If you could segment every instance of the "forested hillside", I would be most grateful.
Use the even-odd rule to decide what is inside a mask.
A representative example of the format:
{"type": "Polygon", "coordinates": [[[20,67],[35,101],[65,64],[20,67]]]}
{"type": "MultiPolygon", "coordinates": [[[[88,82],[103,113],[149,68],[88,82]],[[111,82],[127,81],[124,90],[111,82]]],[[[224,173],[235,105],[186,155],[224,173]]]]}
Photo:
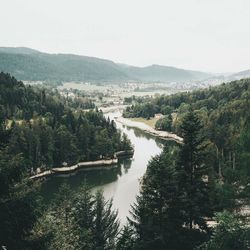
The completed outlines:
{"type": "Polygon", "coordinates": [[[250,136],[249,132],[250,120],[250,79],[243,79],[207,89],[195,91],[188,93],[183,93],[167,96],[161,96],[143,104],[137,104],[127,108],[123,115],[126,117],[143,117],[148,118],[154,116],[155,113],[161,113],[165,115],[156,125],[161,129],[171,131],[182,136],[181,125],[183,120],[187,112],[191,109],[196,113],[204,126],[203,133],[209,140],[214,151],[214,166],[216,166],[217,172],[221,175],[225,174],[222,169],[224,165],[225,172],[237,169],[236,174],[231,174],[233,179],[241,173],[245,177],[250,175],[249,169],[245,163],[244,156],[248,152],[247,142],[250,136]]]}
{"type": "Polygon", "coordinates": [[[40,167],[47,168],[55,166],[61,166],[64,161],[70,164],[80,161],[98,159],[113,156],[114,152],[120,150],[124,147],[122,139],[120,134],[113,123],[105,119],[102,113],[97,111],[81,112],[83,104],[79,103],[77,99],[70,99],[66,97],[62,97],[57,91],[26,86],[8,74],[0,73],[0,99],[1,121],[1,144],[5,145],[12,154],[16,155],[21,153],[25,160],[27,168],[34,169],[40,167]]]}
{"type": "Polygon", "coordinates": [[[124,113],[124,117],[143,117],[148,119],[158,113],[165,114],[156,124],[156,128],[173,132],[183,137],[183,144],[175,148],[166,147],[162,154],[152,159],[148,166],[147,172],[144,178],[142,191],[133,208],[131,224],[135,231],[136,240],[133,244],[140,249],[204,249],[208,250],[217,249],[229,250],[238,249],[247,249],[247,239],[250,239],[250,232],[247,228],[249,217],[247,223],[240,215],[248,212],[250,192],[249,186],[250,178],[250,79],[246,79],[203,90],[166,96],[161,96],[145,102],[128,107],[124,113]],[[218,224],[214,230],[209,229],[209,221],[216,217],[218,224]]]}
{"type": "Polygon", "coordinates": [[[205,79],[212,75],[203,72],[193,71],[171,67],[156,65],[145,67],[140,67],[128,66],[115,63],[113,61],[91,57],[68,54],[52,54],[44,53],[28,48],[24,48],[0,47],[0,71],[9,72],[18,79],[32,81],[43,81],[47,80],[54,81],[77,81],[104,82],[122,82],[131,80],[136,81],[150,82],[155,81],[166,82],[166,83],[174,81],[189,81],[205,79]]]}
{"type": "Polygon", "coordinates": [[[45,205],[39,194],[40,182],[29,180],[30,171],[36,167],[49,168],[65,161],[70,164],[82,160],[112,157],[114,151],[125,149],[132,146],[126,136],[122,136],[113,123],[103,117],[102,112],[96,111],[82,112],[79,105],[51,90],[27,86],[7,74],[0,73],[0,106],[1,110],[0,147],[0,245],[12,249],[86,249],[149,250],[153,249],[188,250],[238,250],[247,249],[250,236],[249,217],[243,216],[249,203],[250,156],[249,111],[249,80],[238,81],[205,90],[168,96],[163,96],[128,108],[123,115],[149,117],[160,111],[166,115],[161,122],[164,126],[166,118],[170,129],[183,137],[183,144],[173,145],[166,144],[161,154],[152,158],[141,182],[141,190],[135,203],[131,207],[131,216],[120,231],[117,211],[112,209],[112,201],[105,201],[101,192],[94,194],[84,184],[80,192],[74,193],[66,185],[62,186],[50,205],[45,205]],[[213,228],[210,223],[216,220],[217,224],[213,228]]]}
{"type": "Polygon", "coordinates": [[[198,115],[192,110],[187,112],[183,119],[180,129],[183,137],[183,144],[175,147],[166,147],[160,155],[155,157],[150,161],[143,181],[141,192],[132,208],[130,226],[124,234],[124,238],[132,249],[157,249],[186,250],[200,249],[207,250],[225,250],[246,249],[250,238],[249,221],[249,215],[245,216],[249,203],[249,166],[250,154],[248,145],[250,140],[249,131],[243,133],[238,144],[240,148],[235,153],[237,157],[236,164],[232,164],[233,158],[229,159],[225,156],[218,155],[212,143],[204,132],[204,128],[198,115]],[[220,164],[221,172],[217,172],[220,164]]]}
{"type": "Polygon", "coordinates": [[[59,54],[33,53],[28,54],[20,53],[2,53],[0,55],[0,71],[9,72],[17,78],[22,80],[35,81],[53,80],[56,81],[114,81],[127,79],[125,74],[121,71],[117,65],[111,61],[90,57],[79,56],[75,55],[59,54]]]}
{"type": "MultiPolygon", "coordinates": [[[[71,164],[81,161],[113,157],[115,151],[131,148],[130,141],[116,129],[115,124],[104,117],[102,113],[97,110],[85,112],[81,109],[82,104],[79,100],[61,96],[57,91],[36,87],[26,86],[8,74],[0,73],[0,193],[0,245],[9,249],[59,249],[57,244],[61,244],[62,249],[69,249],[70,242],[64,245],[57,237],[62,236],[67,241],[59,226],[68,227],[67,235],[72,235],[73,223],[85,241],[84,233],[89,233],[88,225],[76,224],[72,221],[72,228],[69,228],[69,219],[64,220],[65,210],[69,209],[62,204],[63,196],[49,208],[45,208],[39,193],[40,182],[32,182],[29,178],[31,173],[38,168],[45,169],[56,166],[61,167],[63,162],[71,164]],[[51,221],[51,213],[60,216],[54,219],[58,221],[55,228],[55,220],[51,221]],[[45,218],[46,224],[40,225],[39,218],[45,218]],[[48,230],[43,231],[44,226],[49,226],[48,230]],[[39,228],[37,232],[31,230],[35,230],[39,228]]],[[[72,204],[72,212],[81,214],[84,205],[89,206],[85,212],[94,214],[88,214],[89,223],[95,223],[97,228],[92,230],[92,237],[100,237],[93,244],[93,238],[86,243],[94,246],[113,245],[114,239],[118,232],[117,214],[111,210],[112,202],[106,203],[101,193],[93,197],[86,188],[81,197],[76,197],[72,200],[66,196],[67,201],[78,202],[78,208],[74,208],[72,204]],[[110,242],[107,242],[108,233],[110,242]],[[107,228],[104,233],[105,223],[107,228]],[[111,232],[112,222],[114,227],[111,232]],[[106,235],[101,236],[101,232],[106,235]],[[87,196],[89,200],[85,200],[87,196]]],[[[80,218],[76,213],[73,218],[80,218]]],[[[76,243],[83,246],[85,243],[76,243]]]]}

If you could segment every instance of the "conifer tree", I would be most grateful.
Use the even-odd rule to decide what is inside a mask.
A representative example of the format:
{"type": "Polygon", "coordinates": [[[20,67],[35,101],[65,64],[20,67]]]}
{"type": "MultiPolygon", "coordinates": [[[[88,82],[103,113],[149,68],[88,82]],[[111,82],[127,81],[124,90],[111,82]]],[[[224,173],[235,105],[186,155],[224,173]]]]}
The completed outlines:
{"type": "Polygon", "coordinates": [[[117,250],[131,250],[135,248],[135,241],[136,243],[135,233],[132,227],[128,224],[124,226],[120,234],[119,234],[117,242],[116,247],[117,250]]]}
{"type": "Polygon", "coordinates": [[[171,249],[173,250],[182,249],[180,239],[183,229],[183,222],[181,206],[181,194],[179,188],[179,174],[176,170],[176,166],[172,158],[176,156],[177,151],[169,151],[166,148],[162,154],[153,158],[149,164],[143,183],[141,194],[138,196],[137,201],[132,207],[132,219],[129,219],[130,223],[135,229],[136,241],[136,249],[171,249]]]}
{"type": "Polygon", "coordinates": [[[181,183],[183,194],[185,198],[183,204],[183,208],[185,216],[185,224],[191,229],[193,229],[194,225],[198,226],[201,230],[207,229],[205,217],[210,217],[211,215],[209,199],[208,184],[206,178],[208,178],[207,174],[208,174],[205,158],[205,153],[206,144],[204,136],[202,134],[202,129],[203,127],[198,117],[194,112],[195,111],[190,110],[184,118],[181,128],[183,137],[183,144],[181,147],[178,165],[179,170],[183,172],[181,183]]]}
{"type": "Polygon", "coordinates": [[[118,212],[119,211],[116,211],[112,210],[112,200],[108,201],[105,201],[102,192],[98,191],[95,196],[95,200],[94,213],[95,215],[93,223],[94,243],[95,246],[94,249],[99,250],[109,249],[111,250],[115,249],[115,244],[119,229],[119,222],[117,218],[118,212]]]}

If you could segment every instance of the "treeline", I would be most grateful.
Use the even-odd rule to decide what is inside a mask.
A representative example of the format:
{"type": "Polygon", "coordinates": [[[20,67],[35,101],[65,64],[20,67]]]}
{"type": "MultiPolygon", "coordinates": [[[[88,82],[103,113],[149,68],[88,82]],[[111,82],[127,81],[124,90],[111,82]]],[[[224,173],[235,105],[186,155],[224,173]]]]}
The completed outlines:
{"type": "Polygon", "coordinates": [[[106,158],[112,158],[115,152],[126,149],[131,147],[130,143],[124,134],[122,138],[120,133],[116,128],[114,123],[106,120],[101,112],[92,111],[76,115],[71,112],[73,111],[67,111],[67,113],[61,117],[60,121],[51,116],[38,117],[30,121],[11,121],[7,133],[9,133],[8,144],[8,150],[14,154],[22,153],[23,157],[25,158],[27,166],[31,169],[41,168],[45,169],[53,167],[59,167],[66,163],[69,165],[82,161],[94,160],[106,158]]]}
{"type": "Polygon", "coordinates": [[[48,87],[46,89],[38,85],[31,86],[29,85],[24,85],[21,81],[17,81],[14,77],[12,77],[8,74],[1,72],[0,75],[0,111],[2,119],[4,118],[9,119],[15,118],[16,119],[23,119],[28,120],[39,115],[52,115],[59,119],[65,113],[65,109],[89,109],[95,107],[93,103],[87,98],[82,94],[78,93],[77,92],[75,98],[69,97],[66,93],[64,97],[59,93],[57,89],[53,89],[48,87]]]}
{"type": "MultiPolygon", "coordinates": [[[[239,96],[226,101],[215,109],[208,111],[207,121],[196,106],[190,108],[176,115],[182,115],[178,132],[183,138],[183,144],[172,147],[166,145],[162,153],[150,161],[145,175],[142,181],[141,191],[135,204],[132,205],[131,214],[127,224],[119,230],[119,223],[116,211],[112,209],[112,201],[105,201],[101,193],[93,194],[85,187],[77,194],[73,194],[67,187],[63,187],[50,206],[44,205],[39,194],[39,182],[33,182],[26,177],[31,167],[43,165],[47,167],[65,161],[69,163],[77,160],[103,157],[111,157],[114,150],[126,149],[131,146],[126,136],[121,137],[113,123],[105,119],[101,112],[93,111],[84,113],[78,112],[64,104],[61,106],[53,103],[52,107],[59,107],[49,113],[39,110],[41,107],[32,108],[32,117],[25,118],[21,115],[24,110],[29,110],[29,98],[25,104],[9,105],[9,112],[1,112],[0,139],[0,247],[4,246],[8,249],[95,249],[139,250],[164,249],[175,250],[240,250],[248,248],[250,236],[249,223],[238,211],[245,205],[249,205],[249,187],[250,139],[247,103],[248,89],[239,96]],[[221,133],[217,142],[211,138],[215,134],[211,128],[219,128],[221,133]],[[214,228],[210,228],[209,221],[216,219],[218,223],[214,228]],[[233,103],[237,103],[238,110],[230,108],[233,103]],[[237,132],[228,135],[228,127],[237,132]],[[219,120],[211,119],[213,111],[219,120]],[[238,117],[238,122],[231,117],[238,117]]],[[[5,79],[12,79],[16,94],[22,91],[27,89],[23,84],[6,75],[5,79]]],[[[3,102],[4,95],[1,95],[1,107],[6,111],[8,98],[3,102]]],[[[217,88],[232,88],[225,85],[217,88]]],[[[48,106],[43,104],[44,110],[48,110],[48,106]]],[[[244,80],[236,83],[245,85],[244,80]]],[[[15,103],[21,100],[10,100],[15,103]]],[[[173,111],[167,115],[172,117],[173,111]]]]}
{"type": "Polygon", "coordinates": [[[153,117],[155,113],[161,113],[167,115],[173,112],[178,112],[183,113],[187,108],[190,104],[196,111],[202,108],[206,108],[208,112],[212,112],[212,111],[230,103],[236,102],[241,100],[243,101],[249,99],[249,89],[250,79],[243,79],[238,81],[235,81],[206,89],[203,89],[190,92],[186,92],[169,95],[162,95],[151,100],[145,99],[146,100],[141,99],[138,103],[127,108],[123,115],[126,117],[141,117],[148,118],[153,117]]]}
{"type": "MultiPolygon", "coordinates": [[[[13,249],[48,249],[49,242],[56,242],[60,235],[65,236],[62,231],[69,233],[68,237],[63,240],[68,240],[75,231],[68,218],[73,218],[72,212],[82,213],[81,203],[87,206],[86,210],[91,224],[95,220],[96,229],[90,232],[87,224],[86,232],[82,229],[80,236],[85,239],[88,234],[92,237],[93,248],[104,246],[103,241],[109,240],[114,242],[114,237],[107,238],[103,228],[103,222],[106,223],[106,231],[111,232],[110,223],[113,217],[117,221],[116,214],[111,211],[111,205],[106,204],[101,194],[91,198],[88,204],[85,199],[88,196],[83,196],[81,201],[77,197],[71,205],[64,208],[60,202],[48,211],[39,194],[40,182],[34,182],[29,179],[30,173],[37,168],[49,168],[53,166],[60,167],[63,163],[72,164],[79,161],[92,160],[103,158],[112,158],[116,151],[131,149],[131,144],[126,135],[121,135],[120,131],[116,129],[114,122],[107,119],[97,109],[89,112],[82,112],[79,106],[72,100],[63,97],[56,91],[36,87],[26,86],[12,77],[8,74],[0,73],[0,197],[0,248],[13,249]],[[38,224],[46,215],[48,230],[44,236],[41,228],[35,233],[38,224]],[[60,213],[61,206],[66,210],[66,214],[60,213]],[[95,244],[94,240],[99,240],[93,237],[100,237],[99,241],[95,244]],[[103,239],[98,233],[103,232],[103,239]],[[78,210],[73,206],[80,206],[78,210]],[[54,228],[58,231],[52,233],[54,228]],[[51,224],[47,222],[50,218],[51,224]]],[[[62,245],[62,249],[77,249],[72,246],[68,248],[72,240],[66,246],[62,245]]],[[[60,249],[53,243],[51,249],[60,249]]],[[[117,230],[116,221],[114,227],[114,235],[117,230]]],[[[67,195],[66,200],[72,200],[67,195]]],[[[106,244],[112,246],[112,242],[106,244]]],[[[79,224],[77,228],[81,229],[79,224]]]]}
{"type": "Polygon", "coordinates": [[[77,194],[74,194],[67,185],[63,185],[54,199],[52,204],[46,212],[39,219],[35,225],[30,236],[27,238],[28,246],[38,249],[68,249],[87,249],[91,250],[98,249],[108,249],[112,250],[116,249],[116,244],[119,231],[119,221],[117,216],[118,211],[112,209],[112,201],[105,201],[100,190],[93,194],[89,188],[85,186],[82,187],[77,194]]]}
{"type": "Polygon", "coordinates": [[[142,191],[132,211],[133,217],[131,221],[133,232],[129,237],[135,239],[134,246],[140,249],[232,249],[247,249],[249,245],[250,234],[248,226],[250,217],[240,216],[248,211],[250,192],[249,186],[250,180],[250,119],[250,79],[246,79],[203,90],[169,96],[163,96],[156,98],[149,102],[130,106],[124,113],[125,117],[136,117],[140,116],[148,118],[159,112],[165,116],[156,123],[156,127],[160,129],[174,132],[183,137],[184,143],[176,148],[166,148],[161,155],[152,159],[148,166],[147,172],[144,178],[142,191]],[[207,223],[215,218],[220,222],[213,231],[207,223]]]}
{"type": "Polygon", "coordinates": [[[225,179],[231,183],[238,183],[239,179],[245,183],[249,180],[250,173],[248,168],[249,162],[249,146],[248,146],[250,135],[250,79],[245,79],[236,81],[207,89],[196,91],[189,93],[183,93],[167,96],[162,96],[155,98],[149,102],[133,105],[127,108],[123,115],[126,117],[141,117],[150,118],[156,113],[161,113],[165,116],[156,123],[156,128],[169,131],[182,135],[181,125],[185,116],[191,108],[197,114],[203,125],[203,135],[207,137],[210,145],[209,146],[211,153],[212,164],[220,178],[225,179]]]}
{"type": "Polygon", "coordinates": [[[242,250],[247,249],[250,232],[248,225],[249,221],[239,214],[233,212],[232,207],[227,204],[218,203],[225,194],[220,194],[216,186],[216,181],[210,161],[207,138],[203,136],[202,125],[197,115],[192,111],[185,116],[181,128],[184,140],[182,145],[172,147],[166,146],[162,153],[150,160],[142,182],[141,191],[135,204],[132,205],[130,218],[128,218],[127,224],[119,231],[119,222],[117,218],[117,211],[112,209],[112,201],[105,201],[100,193],[94,195],[85,187],[76,195],[72,194],[67,187],[63,187],[53,205],[36,223],[29,238],[29,244],[44,249],[88,249],[147,250],[156,249],[163,250],[167,249],[172,250],[242,250]],[[208,223],[213,219],[217,220],[217,225],[213,228],[208,223]]]}
{"type": "MultiPolygon", "coordinates": [[[[232,126],[237,130],[249,123],[250,88],[250,79],[242,79],[244,80],[235,81],[206,89],[191,92],[174,94],[167,96],[163,95],[149,100],[141,100],[137,104],[127,107],[123,114],[124,117],[143,117],[148,119],[152,117],[157,113],[161,113],[165,116],[161,122],[163,125],[167,124],[169,119],[171,120],[171,126],[166,126],[168,130],[178,134],[181,134],[180,126],[183,118],[190,108],[191,108],[197,112],[200,118],[210,134],[216,127],[225,131],[222,126],[232,125],[229,129],[228,133],[234,133],[232,126]],[[165,117],[169,117],[166,120],[165,117]]],[[[220,137],[221,131],[216,131],[215,136],[220,137]]],[[[225,137],[223,134],[221,137],[225,137]]]]}
{"type": "Polygon", "coordinates": [[[86,112],[79,110],[80,106],[64,97],[60,96],[58,92],[47,92],[47,89],[34,88],[30,86],[26,86],[9,75],[2,73],[0,75],[0,86],[1,90],[0,95],[1,121],[1,134],[2,142],[13,155],[22,154],[26,163],[27,169],[48,168],[55,166],[62,166],[62,163],[72,164],[81,161],[113,157],[114,152],[131,147],[130,143],[125,135],[121,136],[120,132],[116,128],[114,122],[107,119],[98,110],[86,112]]]}
{"type": "MultiPolygon", "coordinates": [[[[243,205],[249,205],[249,175],[245,177],[248,181],[238,178],[237,172],[244,169],[248,171],[243,158],[242,158],[234,172],[231,172],[230,177],[234,176],[232,181],[228,174],[223,180],[218,175],[212,158],[211,149],[211,145],[208,138],[203,134],[204,128],[199,117],[195,112],[191,110],[184,117],[181,126],[181,130],[183,138],[183,144],[175,147],[166,146],[164,150],[160,155],[153,158],[150,162],[143,180],[142,190],[136,202],[132,208],[132,218],[129,220],[130,224],[130,235],[127,243],[132,245],[131,249],[159,249],[182,250],[203,249],[208,250],[217,249],[224,250],[247,249],[248,240],[250,239],[250,231],[248,226],[249,220],[239,212],[243,205]],[[210,223],[217,219],[218,225],[213,228],[210,223]]],[[[250,154],[246,155],[246,157],[249,163],[250,154]]],[[[246,152],[250,148],[245,148],[246,152]]]]}

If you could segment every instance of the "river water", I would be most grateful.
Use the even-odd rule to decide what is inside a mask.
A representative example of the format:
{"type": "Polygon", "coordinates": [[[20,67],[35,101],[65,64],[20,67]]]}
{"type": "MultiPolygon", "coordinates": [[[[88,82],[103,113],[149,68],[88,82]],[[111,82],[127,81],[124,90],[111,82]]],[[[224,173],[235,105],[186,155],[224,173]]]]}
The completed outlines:
{"type": "MultiPolygon", "coordinates": [[[[113,207],[118,210],[118,215],[122,224],[126,221],[126,217],[129,216],[130,205],[136,201],[136,197],[139,192],[139,180],[144,174],[146,170],[148,162],[152,157],[160,153],[163,147],[161,141],[137,129],[125,126],[117,122],[116,125],[122,132],[127,134],[133,145],[135,151],[132,159],[128,159],[120,160],[118,165],[110,168],[78,171],[72,175],[62,176],[55,176],[48,179],[42,186],[42,193],[46,200],[51,200],[59,188],[62,183],[67,183],[73,191],[77,191],[85,183],[90,184],[94,191],[102,188],[105,199],[113,199],[113,207]]],[[[109,116],[111,120],[122,114],[119,112],[113,112],[105,115],[107,117],[109,116]]]]}

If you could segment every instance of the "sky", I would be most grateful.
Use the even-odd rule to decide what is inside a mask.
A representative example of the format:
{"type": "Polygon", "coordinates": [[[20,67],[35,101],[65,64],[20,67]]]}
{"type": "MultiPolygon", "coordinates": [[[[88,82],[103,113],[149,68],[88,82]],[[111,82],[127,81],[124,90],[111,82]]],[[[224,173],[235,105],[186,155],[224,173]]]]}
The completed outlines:
{"type": "Polygon", "coordinates": [[[51,53],[70,53],[97,57],[137,66],[145,66],[153,64],[157,64],[210,72],[236,72],[250,68],[250,0],[0,0],[0,46],[23,46],[51,53]]]}

